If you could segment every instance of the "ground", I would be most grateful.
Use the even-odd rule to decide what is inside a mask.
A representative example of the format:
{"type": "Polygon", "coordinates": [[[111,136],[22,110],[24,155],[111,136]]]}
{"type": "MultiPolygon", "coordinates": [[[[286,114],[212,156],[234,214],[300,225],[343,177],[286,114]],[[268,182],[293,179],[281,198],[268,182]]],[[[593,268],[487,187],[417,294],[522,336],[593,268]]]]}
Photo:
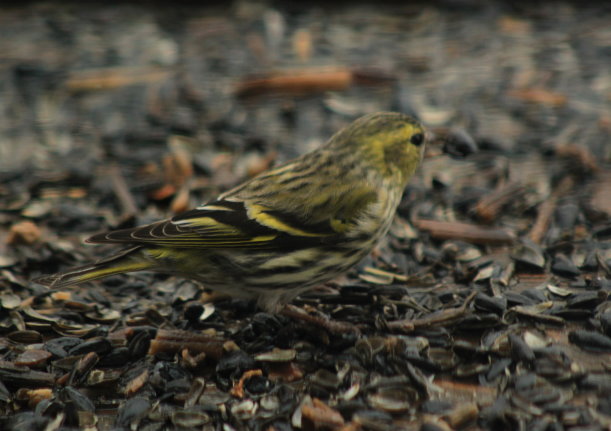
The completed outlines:
{"type": "Polygon", "coordinates": [[[206,5],[136,2],[110,6],[100,3],[33,2],[0,6],[0,422],[2,429],[261,429],[268,430],[492,429],[607,429],[611,424],[611,279],[611,32],[609,7],[595,2],[483,2],[476,1],[393,3],[344,2],[339,4],[251,2],[206,5]],[[30,279],[107,255],[109,249],[82,245],[82,240],[95,232],[158,220],[197,205],[262,170],[315,148],[360,114],[390,110],[414,114],[427,126],[430,140],[423,165],[406,190],[392,229],[370,257],[341,279],[305,294],[293,302],[316,323],[263,313],[246,301],[214,297],[198,284],[180,278],[140,273],[57,291],[35,284],[30,279]],[[326,319],[338,325],[326,329],[317,324],[326,319]]]}

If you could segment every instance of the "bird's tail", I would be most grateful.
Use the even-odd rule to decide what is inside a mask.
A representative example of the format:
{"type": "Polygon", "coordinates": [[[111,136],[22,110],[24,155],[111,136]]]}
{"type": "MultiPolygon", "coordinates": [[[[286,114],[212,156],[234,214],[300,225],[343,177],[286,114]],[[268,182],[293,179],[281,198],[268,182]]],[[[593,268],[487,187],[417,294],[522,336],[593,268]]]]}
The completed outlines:
{"type": "Polygon", "coordinates": [[[58,273],[48,276],[41,277],[33,280],[35,282],[55,289],[69,286],[110,276],[116,274],[149,269],[154,266],[154,262],[143,257],[139,250],[140,246],[124,251],[118,254],[91,264],[80,266],[67,271],[58,273]]]}

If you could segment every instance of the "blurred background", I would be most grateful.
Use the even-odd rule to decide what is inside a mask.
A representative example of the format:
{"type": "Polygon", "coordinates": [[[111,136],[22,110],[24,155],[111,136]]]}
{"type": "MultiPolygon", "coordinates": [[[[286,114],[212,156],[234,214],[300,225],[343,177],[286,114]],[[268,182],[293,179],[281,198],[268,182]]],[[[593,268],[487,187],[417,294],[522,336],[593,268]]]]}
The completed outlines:
{"type": "Polygon", "coordinates": [[[0,170],[12,170],[19,165],[45,169],[74,157],[75,164],[88,168],[104,157],[120,157],[125,150],[135,160],[149,160],[149,148],[166,145],[173,134],[188,138],[193,153],[201,156],[214,149],[233,153],[278,151],[280,158],[291,157],[315,147],[351,118],[374,111],[395,110],[416,114],[429,127],[458,127],[471,134],[480,146],[506,152],[527,152],[553,142],[572,142],[586,146],[599,157],[609,158],[611,119],[611,32],[609,6],[598,2],[508,2],[460,1],[375,3],[371,2],[236,2],[201,5],[194,3],[136,2],[110,6],[100,3],[33,2],[0,8],[0,170]]]}

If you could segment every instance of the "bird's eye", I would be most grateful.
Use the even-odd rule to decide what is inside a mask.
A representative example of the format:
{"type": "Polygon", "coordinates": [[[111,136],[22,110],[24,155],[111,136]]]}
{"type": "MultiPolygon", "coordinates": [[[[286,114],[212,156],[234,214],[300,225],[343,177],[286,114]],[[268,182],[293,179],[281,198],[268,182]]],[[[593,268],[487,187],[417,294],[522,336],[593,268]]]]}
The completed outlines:
{"type": "Polygon", "coordinates": [[[410,142],[416,146],[420,146],[424,141],[424,136],[422,133],[418,133],[416,134],[415,134],[411,137],[410,142]]]}

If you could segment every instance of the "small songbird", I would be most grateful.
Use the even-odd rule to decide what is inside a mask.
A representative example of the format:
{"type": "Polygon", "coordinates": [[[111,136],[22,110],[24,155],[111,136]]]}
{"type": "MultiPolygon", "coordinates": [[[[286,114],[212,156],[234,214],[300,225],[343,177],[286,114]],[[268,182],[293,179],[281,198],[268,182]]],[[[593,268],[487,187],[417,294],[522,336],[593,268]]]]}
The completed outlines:
{"type": "Polygon", "coordinates": [[[88,239],[88,243],[112,243],[127,246],[123,251],[94,263],[34,280],[56,289],[120,273],[145,270],[181,275],[202,282],[205,287],[232,296],[256,299],[259,306],[268,311],[277,311],[279,305],[286,304],[302,292],[332,279],[348,270],[368,254],[380,238],[388,231],[405,187],[419,165],[424,153],[425,132],[421,124],[409,116],[398,113],[383,112],[364,116],[337,133],[324,146],[271,170],[266,171],[221,195],[216,199],[172,218],[147,225],[97,234],[88,239]]]}

